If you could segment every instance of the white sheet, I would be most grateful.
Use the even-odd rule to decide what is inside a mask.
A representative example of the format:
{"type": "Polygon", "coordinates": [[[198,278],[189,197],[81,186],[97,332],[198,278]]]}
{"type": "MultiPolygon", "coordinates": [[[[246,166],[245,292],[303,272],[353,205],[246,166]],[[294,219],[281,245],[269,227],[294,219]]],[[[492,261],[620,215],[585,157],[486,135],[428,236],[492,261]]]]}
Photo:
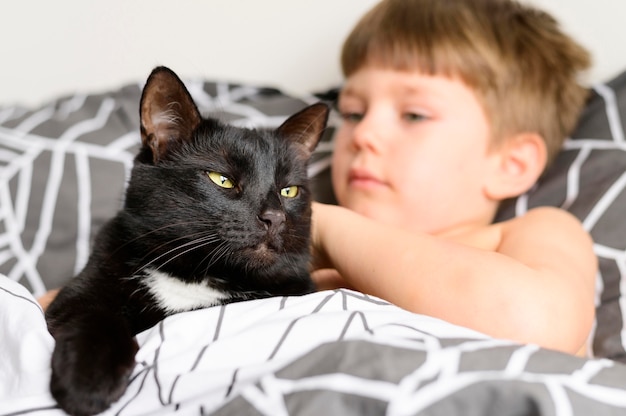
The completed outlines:
{"type": "MultiPolygon", "coordinates": [[[[326,342],[348,339],[384,340],[388,344],[407,344],[417,329],[424,338],[435,344],[446,338],[487,339],[476,332],[443,323],[435,319],[409,313],[385,302],[354,292],[341,290],[320,292],[301,297],[273,298],[238,303],[174,315],[153,328],[138,335],[140,349],[136,357],[138,363],[126,394],[106,414],[138,415],[168,413],[176,409],[178,414],[198,414],[198,409],[209,413],[240,392],[245,390],[296,358],[326,342]]],[[[0,312],[3,336],[0,365],[0,415],[31,412],[38,415],[61,415],[48,391],[49,361],[54,342],[47,331],[41,310],[26,289],[0,275],[0,312]]]]}
{"type": "Polygon", "coordinates": [[[46,328],[43,312],[38,304],[26,288],[0,274],[0,332],[1,336],[0,347],[0,413],[6,403],[18,404],[25,403],[37,398],[49,403],[51,399],[48,393],[48,382],[50,375],[50,355],[54,345],[54,341],[46,328]]]}
{"type": "MultiPolygon", "coordinates": [[[[237,303],[172,316],[137,336],[140,346],[134,375],[124,396],[105,415],[228,415],[259,414],[274,416],[294,414],[359,414],[364,409],[377,414],[461,416],[468,413],[495,416],[526,414],[581,416],[626,414],[626,366],[607,360],[586,360],[528,345],[521,345],[494,339],[436,319],[410,313],[380,300],[347,290],[320,292],[300,297],[274,298],[237,303]]],[[[47,331],[41,310],[27,290],[0,275],[0,416],[58,416],[63,415],[48,392],[49,364],[53,341],[47,331]]]]}

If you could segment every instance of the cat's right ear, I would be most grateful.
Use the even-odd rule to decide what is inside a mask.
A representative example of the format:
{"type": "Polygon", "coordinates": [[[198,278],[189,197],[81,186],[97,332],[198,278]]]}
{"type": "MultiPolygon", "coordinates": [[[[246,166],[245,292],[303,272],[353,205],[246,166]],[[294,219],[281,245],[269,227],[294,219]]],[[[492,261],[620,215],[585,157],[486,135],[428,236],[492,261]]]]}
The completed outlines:
{"type": "Polygon", "coordinates": [[[140,105],[141,136],[143,146],[151,150],[153,158],[153,163],[157,163],[169,151],[175,148],[182,142],[190,139],[193,132],[201,121],[201,116],[192,98],[183,83],[175,73],[166,67],[157,67],[151,73],[143,90],[140,105]]]}
{"type": "Polygon", "coordinates": [[[326,104],[320,102],[309,106],[288,118],[277,130],[280,135],[300,144],[307,158],[310,156],[320,139],[326,127],[330,110],[326,104]]]}

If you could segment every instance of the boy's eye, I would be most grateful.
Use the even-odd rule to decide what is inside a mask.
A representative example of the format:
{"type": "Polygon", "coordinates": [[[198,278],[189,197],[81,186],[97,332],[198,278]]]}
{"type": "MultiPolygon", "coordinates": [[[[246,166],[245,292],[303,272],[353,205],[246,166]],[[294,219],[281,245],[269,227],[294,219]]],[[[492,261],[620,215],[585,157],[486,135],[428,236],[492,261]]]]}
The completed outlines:
{"type": "Polygon", "coordinates": [[[428,118],[425,115],[417,113],[403,113],[403,118],[407,121],[411,122],[422,121],[428,118]]]}
{"type": "Polygon", "coordinates": [[[348,122],[352,122],[355,123],[361,121],[363,118],[363,114],[354,112],[342,112],[341,115],[344,121],[348,122]]]}
{"type": "Polygon", "coordinates": [[[208,172],[208,176],[211,180],[214,183],[219,186],[223,188],[230,189],[234,187],[234,183],[232,180],[218,172],[210,171],[212,172],[208,172]]]}
{"type": "Polygon", "coordinates": [[[299,192],[299,187],[297,186],[291,186],[283,188],[282,188],[280,192],[281,196],[288,198],[293,198],[297,196],[299,192]]]}

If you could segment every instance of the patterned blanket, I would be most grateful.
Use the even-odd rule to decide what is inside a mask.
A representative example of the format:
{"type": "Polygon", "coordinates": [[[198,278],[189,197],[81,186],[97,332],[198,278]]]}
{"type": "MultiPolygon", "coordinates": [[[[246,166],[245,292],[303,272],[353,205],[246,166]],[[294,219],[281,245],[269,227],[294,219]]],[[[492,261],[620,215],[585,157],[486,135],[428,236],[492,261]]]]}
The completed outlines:
{"type": "MultiPolygon", "coordinates": [[[[459,415],[626,415],[626,367],[611,360],[588,360],[527,345],[520,345],[496,339],[432,318],[411,313],[378,299],[348,290],[320,292],[300,297],[279,297],[238,303],[174,315],[138,336],[140,348],[134,373],[124,396],[105,415],[205,414],[230,415],[430,415],[452,416],[459,415]]],[[[48,391],[49,362],[53,341],[46,329],[41,310],[24,287],[0,275],[0,312],[4,338],[0,346],[0,415],[62,415],[48,391]]]]}

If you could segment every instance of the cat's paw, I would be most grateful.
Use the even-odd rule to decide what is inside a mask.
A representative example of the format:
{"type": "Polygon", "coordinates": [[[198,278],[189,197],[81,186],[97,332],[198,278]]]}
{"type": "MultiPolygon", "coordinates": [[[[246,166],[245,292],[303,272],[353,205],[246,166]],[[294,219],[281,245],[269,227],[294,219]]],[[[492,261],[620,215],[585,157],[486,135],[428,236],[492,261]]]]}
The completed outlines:
{"type": "Polygon", "coordinates": [[[67,323],[55,331],[56,344],[51,361],[52,369],[50,388],[52,394],[61,408],[71,415],[78,416],[94,415],[102,412],[121,397],[127,387],[128,381],[134,367],[137,343],[124,323],[110,319],[91,320],[81,319],[81,322],[67,323]]]}

